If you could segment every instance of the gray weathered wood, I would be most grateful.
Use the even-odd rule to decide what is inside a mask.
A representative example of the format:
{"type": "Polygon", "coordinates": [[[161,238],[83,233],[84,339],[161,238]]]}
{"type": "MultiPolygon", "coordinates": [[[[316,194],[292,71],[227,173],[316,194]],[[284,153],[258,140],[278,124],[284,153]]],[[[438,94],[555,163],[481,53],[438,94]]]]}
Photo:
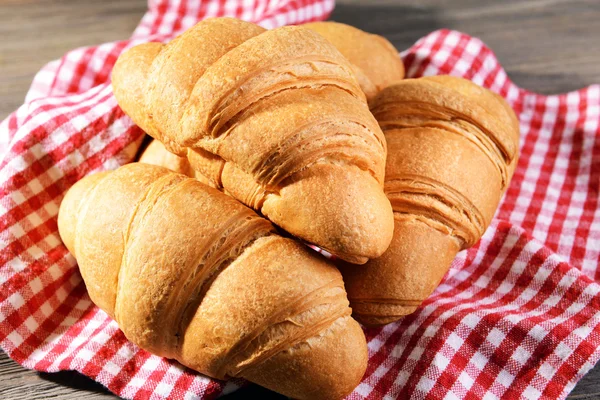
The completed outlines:
{"type": "Polygon", "coordinates": [[[0,351],[0,399],[54,399],[58,398],[65,399],[115,399],[119,397],[113,395],[101,385],[81,374],[69,371],[54,373],[40,373],[25,369],[10,359],[4,352],[0,351]]]}
{"type": "Polygon", "coordinates": [[[59,58],[67,51],[84,46],[125,39],[129,37],[147,8],[146,0],[117,0],[95,1],[55,0],[0,0],[0,77],[0,120],[22,104],[26,92],[35,73],[49,61],[59,58]]]}
{"type": "MultiPolygon", "coordinates": [[[[416,40],[431,31],[442,27],[456,29],[481,38],[493,49],[513,81],[524,88],[543,93],[554,93],[572,90],[600,81],[600,0],[512,0],[508,1],[480,0],[363,1],[357,0],[339,0],[332,18],[387,37],[401,50],[409,46],[416,40]]],[[[138,22],[146,8],[146,0],[77,1],[73,0],[0,0],[0,92],[0,120],[20,105],[33,76],[41,66],[72,48],[127,38],[138,22]]],[[[55,374],[39,373],[22,368],[0,351],[0,399],[87,399],[116,398],[102,386],[76,372],[63,372],[55,374]]],[[[568,399],[600,399],[600,367],[597,367],[579,382],[568,399]]],[[[279,398],[254,385],[230,398],[279,398]]]]}
{"type": "Polygon", "coordinates": [[[360,28],[386,36],[400,49],[406,49],[419,38],[436,29],[443,28],[456,29],[482,39],[495,53],[513,81],[522,87],[541,93],[557,93],[577,89],[600,81],[600,69],[598,63],[600,56],[600,24],[597,19],[600,14],[600,0],[583,1],[559,0],[513,0],[493,1],[469,0],[449,1],[431,0],[409,1],[340,1],[331,18],[350,23],[360,28]]]}

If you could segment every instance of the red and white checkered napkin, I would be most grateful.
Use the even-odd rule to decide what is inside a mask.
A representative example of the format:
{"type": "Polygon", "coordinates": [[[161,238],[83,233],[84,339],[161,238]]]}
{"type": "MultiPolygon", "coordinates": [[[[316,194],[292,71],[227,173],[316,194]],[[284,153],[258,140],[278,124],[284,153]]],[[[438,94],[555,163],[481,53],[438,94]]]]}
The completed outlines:
{"type": "MultiPolygon", "coordinates": [[[[366,330],[371,355],[367,374],[349,399],[435,398],[563,398],[600,357],[600,204],[600,85],[558,96],[539,96],[511,84],[492,52],[478,40],[454,31],[440,30],[428,35],[402,54],[410,77],[448,73],[466,77],[501,94],[510,101],[520,119],[522,136],[520,161],[511,185],[491,227],[476,246],[460,254],[441,285],[416,313],[384,328],[366,330]]],[[[107,386],[112,391],[125,398],[211,398],[245,384],[240,380],[224,383],[211,380],[168,360],[153,356],[128,342],[113,320],[91,303],[74,261],[58,237],[56,218],[62,195],[75,181],[94,171],[114,168],[132,160],[143,134],[117,106],[108,81],[116,57],[127,47],[146,40],[166,40],[207,16],[231,15],[261,23],[267,27],[325,18],[333,7],[333,0],[263,1],[153,1],[131,40],[75,50],[43,68],[37,75],[24,105],[0,124],[0,242],[0,345],[12,358],[26,367],[42,371],[75,369],[107,386]]]]}

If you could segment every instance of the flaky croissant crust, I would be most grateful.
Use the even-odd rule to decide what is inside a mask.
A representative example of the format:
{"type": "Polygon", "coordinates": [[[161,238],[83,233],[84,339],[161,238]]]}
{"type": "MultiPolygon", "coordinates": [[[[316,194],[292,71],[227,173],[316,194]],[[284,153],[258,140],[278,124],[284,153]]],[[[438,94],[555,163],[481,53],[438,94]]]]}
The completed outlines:
{"type": "Polygon", "coordinates": [[[214,185],[255,209],[286,230],[343,258],[360,263],[382,254],[391,240],[393,219],[390,206],[382,190],[385,169],[386,143],[377,122],[369,111],[362,91],[347,60],[330,43],[313,31],[299,27],[285,27],[269,31],[252,24],[227,18],[205,20],[166,45],[151,43],[134,47],[120,57],[113,71],[113,88],[120,106],[148,133],[164,143],[168,150],[189,158],[192,167],[213,181],[214,185]]]}
{"type": "Polygon", "coordinates": [[[435,76],[402,81],[383,90],[372,102],[372,111],[386,135],[389,151],[386,169],[385,191],[392,204],[395,219],[394,238],[390,247],[382,257],[372,260],[360,269],[349,266],[342,269],[354,315],[360,322],[371,324],[388,323],[414,311],[421,302],[431,294],[442,278],[459,250],[470,247],[479,240],[489,225],[514,172],[518,158],[519,129],[517,117],[504,99],[490,91],[464,79],[447,76],[435,76]]]}
{"type": "Polygon", "coordinates": [[[497,95],[466,80],[445,76],[436,76],[417,79],[407,79],[382,92],[373,103],[372,111],[386,135],[387,140],[395,144],[394,151],[390,153],[386,174],[385,190],[392,204],[397,219],[399,213],[420,217],[437,229],[456,237],[464,248],[472,246],[484,233],[513,174],[517,158],[519,134],[518,123],[512,109],[497,95]],[[411,156],[426,163],[408,162],[406,146],[410,146],[417,152],[411,156]],[[481,168],[493,168],[483,176],[480,172],[481,168]],[[461,164],[452,164],[452,158],[461,160],[461,164]],[[419,135],[428,135],[420,141],[419,135]],[[469,169],[480,169],[473,173],[469,169]],[[433,136],[440,136],[438,141],[433,136]]]}
{"type": "Polygon", "coordinates": [[[334,45],[351,64],[358,81],[369,102],[376,96],[378,92],[404,78],[404,66],[396,48],[384,37],[374,34],[368,33],[349,25],[332,21],[319,21],[305,24],[302,26],[317,32],[334,45]]]}
{"type": "Polygon", "coordinates": [[[286,395],[299,398],[339,398],[351,391],[359,382],[366,367],[366,343],[359,325],[351,318],[341,276],[335,268],[297,242],[278,236],[270,223],[233,199],[191,178],[152,165],[133,163],[112,172],[100,173],[83,179],[68,191],[59,211],[59,231],[62,239],[77,260],[91,299],[117,322],[129,340],[152,353],[178,360],[186,366],[219,379],[241,376],[286,395]]]}

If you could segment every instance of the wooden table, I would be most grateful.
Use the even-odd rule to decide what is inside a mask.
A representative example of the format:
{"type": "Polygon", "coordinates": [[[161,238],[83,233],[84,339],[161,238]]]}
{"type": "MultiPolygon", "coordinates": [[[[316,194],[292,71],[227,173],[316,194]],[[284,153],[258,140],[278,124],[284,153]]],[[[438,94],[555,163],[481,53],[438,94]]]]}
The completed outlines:
{"type": "MultiPolygon", "coordinates": [[[[494,51],[514,82],[528,89],[547,94],[574,90],[600,81],[600,0],[513,0],[509,1],[481,0],[362,1],[354,0],[339,0],[332,18],[387,37],[400,49],[405,49],[420,37],[437,28],[453,28],[483,39],[494,51]]],[[[75,47],[128,38],[147,7],[144,0],[87,1],[63,0],[0,0],[0,102],[0,120],[21,104],[32,77],[43,64],[62,55],[66,51],[75,47]]],[[[76,372],[63,372],[55,374],[38,373],[23,369],[0,351],[0,399],[83,399],[115,398],[101,386],[76,372]]],[[[600,399],[600,367],[596,367],[582,380],[570,395],[569,399],[600,399]]],[[[253,385],[252,387],[232,397],[260,396],[265,399],[277,397],[253,385]]]]}

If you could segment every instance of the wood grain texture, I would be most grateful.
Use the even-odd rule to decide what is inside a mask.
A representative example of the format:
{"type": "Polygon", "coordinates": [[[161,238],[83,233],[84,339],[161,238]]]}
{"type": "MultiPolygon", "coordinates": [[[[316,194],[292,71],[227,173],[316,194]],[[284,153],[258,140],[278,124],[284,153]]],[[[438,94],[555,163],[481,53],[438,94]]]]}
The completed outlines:
{"type": "Polygon", "coordinates": [[[126,39],[130,36],[147,8],[145,0],[78,1],[74,0],[0,0],[0,35],[2,39],[0,47],[0,121],[22,104],[28,88],[36,72],[48,62],[61,57],[65,52],[79,47],[126,39]]]}
{"type": "Polygon", "coordinates": [[[450,0],[392,1],[376,0],[367,2],[339,2],[332,19],[351,23],[358,27],[387,37],[401,50],[410,46],[419,38],[436,29],[443,28],[455,29],[482,39],[493,50],[513,81],[520,86],[539,93],[549,94],[574,90],[600,81],[600,41],[596,40],[600,35],[600,0],[505,0],[501,1],[485,0],[450,0]]]}
{"type": "MultiPolygon", "coordinates": [[[[522,87],[545,94],[574,90],[600,81],[600,23],[600,0],[420,0],[378,0],[372,1],[338,0],[338,5],[331,18],[388,37],[398,49],[405,49],[420,37],[438,28],[456,29],[480,38],[493,49],[512,80],[522,87]]],[[[146,9],[146,0],[77,1],[73,0],[0,0],[0,89],[0,120],[21,104],[34,74],[47,62],[74,48],[128,38],[146,9]]],[[[76,372],[40,373],[24,369],[0,351],[0,399],[100,399],[117,398],[100,385],[76,372]]],[[[580,381],[568,399],[600,399],[600,367],[596,367],[580,381]]],[[[241,398],[282,399],[278,395],[253,385],[224,398],[241,398]]]]}

